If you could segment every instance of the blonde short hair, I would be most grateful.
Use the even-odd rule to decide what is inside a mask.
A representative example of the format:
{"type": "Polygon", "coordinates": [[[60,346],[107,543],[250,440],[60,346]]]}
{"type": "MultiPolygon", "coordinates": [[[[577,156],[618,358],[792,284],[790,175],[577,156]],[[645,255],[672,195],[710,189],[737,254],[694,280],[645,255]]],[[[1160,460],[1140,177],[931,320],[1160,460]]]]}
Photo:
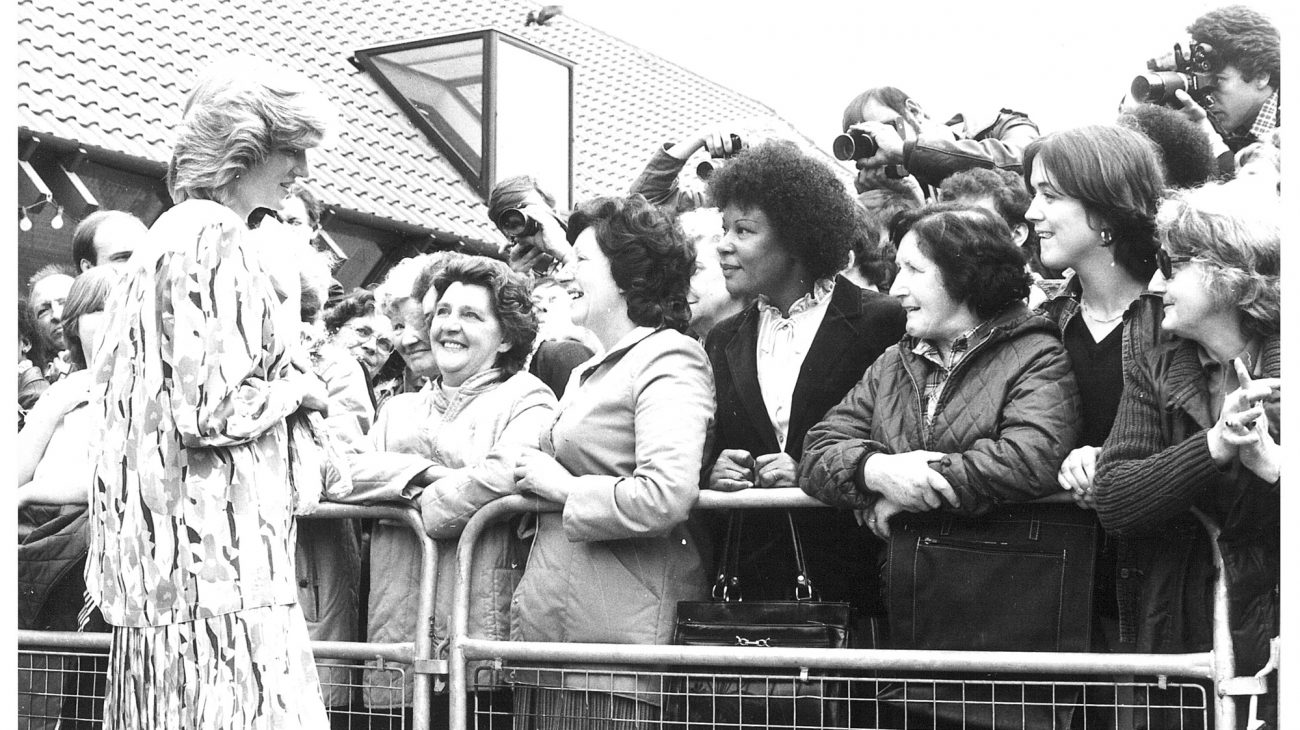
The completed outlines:
{"type": "Polygon", "coordinates": [[[250,168],[265,161],[273,151],[283,148],[305,149],[317,146],[331,131],[336,122],[336,113],[319,89],[299,73],[255,59],[233,57],[209,66],[186,100],[168,170],[168,186],[175,203],[191,198],[225,202],[236,179],[250,168]]]}
{"type": "Polygon", "coordinates": [[[1239,182],[1213,184],[1172,194],[1162,205],[1157,218],[1162,246],[1172,255],[1187,256],[1204,263],[1206,288],[1221,305],[1241,308],[1245,332],[1254,336],[1268,337],[1280,334],[1280,203],[1277,197],[1260,191],[1258,187],[1239,182]]]}

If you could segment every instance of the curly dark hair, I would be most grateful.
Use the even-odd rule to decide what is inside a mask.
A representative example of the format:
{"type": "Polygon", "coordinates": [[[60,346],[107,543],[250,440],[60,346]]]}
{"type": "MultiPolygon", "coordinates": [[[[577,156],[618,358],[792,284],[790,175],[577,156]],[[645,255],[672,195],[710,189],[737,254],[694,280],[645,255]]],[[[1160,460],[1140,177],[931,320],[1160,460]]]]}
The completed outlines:
{"type": "Polygon", "coordinates": [[[937,266],[944,288],[952,298],[969,306],[980,319],[988,319],[1027,297],[1031,280],[1025,269],[1026,255],[1013,241],[1010,229],[1002,219],[983,207],[962,203],[938,203],[898,214],[891,225],[890,239],[898,243],[909,232],[915,233],[919,250],[937,266]]]}
{"type": "Polygon", "coordinates": [[[856,231],[855,203],[844,185],[828,165],[801,151],[793,143],[785,141],[769,141],[743,151],[709,179],[708,190],[713,203],[720,209],[733,205],[761,210],[772,224],[778,243],[806,266],[810,275],[818,279],[832,277],[846,266],[856,231]]]}
{"type": "Polygon", "coordinates": [[[357,288],[333,305],[326,308],[323,316],[323,320],[327,331],[331,335],[336,333],[346,324],[353,319],[360,317],[368,317],[380,313],[375,300],[374,292],[363,288],[357,288]]]}
{"type": "Polygon", "coordinates": [[[886,210],[872,211],[859,205],[857,212],[859,221],[853,243],[854,265],[865,280],[872,284],[881,292],[888,292],[898,269],[895,262],[896,250],[884,235],[888,225],[888,219],[882,219],[882,215],[887,214],[892,217],[893,213],[886,210]]]}
{"type": "Polygon", "coordinates": [[[1153,104],[1141,104],[1124,112],[1116,119],[1119,125],[1138,131],[1150,138],[1159,148],[1166,172],[1168,186],[1175,188],[1190,188],[1204,184],[1217,177],[1218,173],[1217,161],[1208,138],[1198,127],[1180,112],[1167,107],[1153,104]]]}
{"type": "Polygon", "coordinates": [[[532,301],[530,288],[526,279],[514,272],[504,262],[481,256],[462,255],[451,258],[434,275],[432,285],[440,299],[451,284],[458,282],[466,285],[483,287],[489,293],[492,309],[501,331],[503,341],[511,345],[506,352],[497,354],[495,365],[506,373],[507,377],[520,371],[532,350],[539,326],[532,301]]]}
{"type": "Polygon", "coordinates": [[[940,185],[939,200],[946,202],[972,202],[986,198],[991,200],[998,213],[1014,232],[1017,225],[1025,226],[1026,238],[1021,245],[1028,255],[1032,269],[1047,278],[1060,278],[1060,272],[1049,269],[1041,263],[1040,242],[1033,226],[1028,223],[1025,216],[1032,203],[1032,199],[1024,179],[1015,173],[1001,169],[973,168],[955,173],[944,180],[940,185]]]}
{"type": "Polygon", "coordinates": [[[1264,74],[1269,75],[1272,88],[1280,90],[1280,31],[1265,15],[1245,5],[1233,5],[1210,11],[1197,18],[1187,29],[1193,41],[1207,43],[1213,47],[1225,65],[1234,66],[1241,72],[1243,80],[1252,81],[1264,74]]]}
{"type": "Polygon", "coordinates": [[[586,228],[591,228],[602,253],[609,259],[612,278],[626,298],[628,316],[637,326],[664,327],[684,331],[690,320],[690,310],[687,298],[695,265],[695,250],[687,241],[676,217],[652,204],[638,193],[624,198],[600,197],[579,204],[569,221],[568,238],[572,244],[586,228]]]}
{"type": "Polygon", "coordinates": [[[1033,193],[1031,178],[1034,166],[1041,163],[1049,169],[1059,191],[1083,203],[1091,228],[1103,232],[1109,231],[1115,262],[1138,281],[1147,282],[1156,271],[1156,214],[1165,186],[1165,173],[1158,149],[1153,141],[1141,132],[1114,124],[1084,126],[1052,133],[1031,142],[1024,151],[1023,178],[1033,193]]]}

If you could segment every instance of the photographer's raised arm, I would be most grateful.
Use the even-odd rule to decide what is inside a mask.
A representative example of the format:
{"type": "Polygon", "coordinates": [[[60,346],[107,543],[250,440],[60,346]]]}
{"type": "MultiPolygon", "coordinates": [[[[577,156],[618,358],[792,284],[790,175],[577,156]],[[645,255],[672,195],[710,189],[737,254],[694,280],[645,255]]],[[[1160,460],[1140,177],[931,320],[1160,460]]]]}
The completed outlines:
{"type": "Polygon", "coordinates": [[[728,130],[715,127],[710,127],[697,131],[675,143],[664,143],[655,149],[645,167],[629,187],[629,194],[640,194],[653,204],[683,212],[711,205],[703,191],[685,190],[680,187],[678,179],[687,160],[700,149],[707,148],[710,154],[718,158],[740,151],[732,148],[732,142],[739,138],[728,130]]]}

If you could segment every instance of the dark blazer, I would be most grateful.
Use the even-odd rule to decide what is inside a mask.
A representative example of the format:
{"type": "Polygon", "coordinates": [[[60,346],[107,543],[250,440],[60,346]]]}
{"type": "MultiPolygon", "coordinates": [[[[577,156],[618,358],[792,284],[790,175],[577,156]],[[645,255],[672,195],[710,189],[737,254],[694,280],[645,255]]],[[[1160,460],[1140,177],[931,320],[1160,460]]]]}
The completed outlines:
{"type": "MultiPolygon", "coordinates": [[[[867,367],[904,334],[905,314],[897,301],[886,295],[861,289],[843,277],[837,277],[829,307],[805,358],[792,397],[786,452],[797,461],[802,457],[805,433],[860,380],[867,367]]],[[[712,365],[716,389],[715,444],[707,463],[710,469],[722,449],[744,449],[757,456],[780,450],[759,387],[756,368],[758,312],[756,303],[716,325],[704,342],[712,365]]],[[[874,609],[877,602],[877,545],[866,530],[858,526],[849,510],[794,510],[810,576],[823,600],[849,600],[859,608],[874,609]]],[[[793,596],[794,568],[788,529],[783,512],[755,510],[746,512],[741,540],[741,592],[746,599],[787,598],[793,596]]],[[[715,529],[715,545],[722,547],[726,526],[724,518],[715,529]]]]}

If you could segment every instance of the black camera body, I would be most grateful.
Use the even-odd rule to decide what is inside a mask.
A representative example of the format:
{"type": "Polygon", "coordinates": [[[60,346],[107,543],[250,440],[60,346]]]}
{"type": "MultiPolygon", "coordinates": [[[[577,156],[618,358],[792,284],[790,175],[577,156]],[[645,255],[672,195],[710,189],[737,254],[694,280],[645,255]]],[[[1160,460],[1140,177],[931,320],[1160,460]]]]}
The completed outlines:
{"type": "Polygon", "coordinates": [[[723,167],[728,159],[741,151],[744,147],[743,141],[739,135],[733,133],[722,139],[722,147],[710,146],[710,158],[699,163],[696,168],[696,174],[702,180],[708,180],[712,174],[723,167]]]}
{"type": "Polygon", "coordinates": [[[842,161],[856,160],[869,158],[875,155],[879,148],[874,136],[862,130],[851,129],[847,132],[839,135],[833,140],[832,151],[835,157],[842,161]]]}
{"type": "Polygon", "coordinates": [[[1175,91],[1184,90],[1201,106],[1210,106],[1209,92],[1213,87],[1213,82],[1204,78],[1222,70],[1221,60],[1211,45],[1203,43],[1193,43],[1190,47],[1190,56],[1184,56],[1181,44],[1175,44],[1172,53],[1147,61],[1149,73],[1134,77],[1130,87],[1130,95],[1135,101],[1169,106],[1177,104],[1175,91]]]}

